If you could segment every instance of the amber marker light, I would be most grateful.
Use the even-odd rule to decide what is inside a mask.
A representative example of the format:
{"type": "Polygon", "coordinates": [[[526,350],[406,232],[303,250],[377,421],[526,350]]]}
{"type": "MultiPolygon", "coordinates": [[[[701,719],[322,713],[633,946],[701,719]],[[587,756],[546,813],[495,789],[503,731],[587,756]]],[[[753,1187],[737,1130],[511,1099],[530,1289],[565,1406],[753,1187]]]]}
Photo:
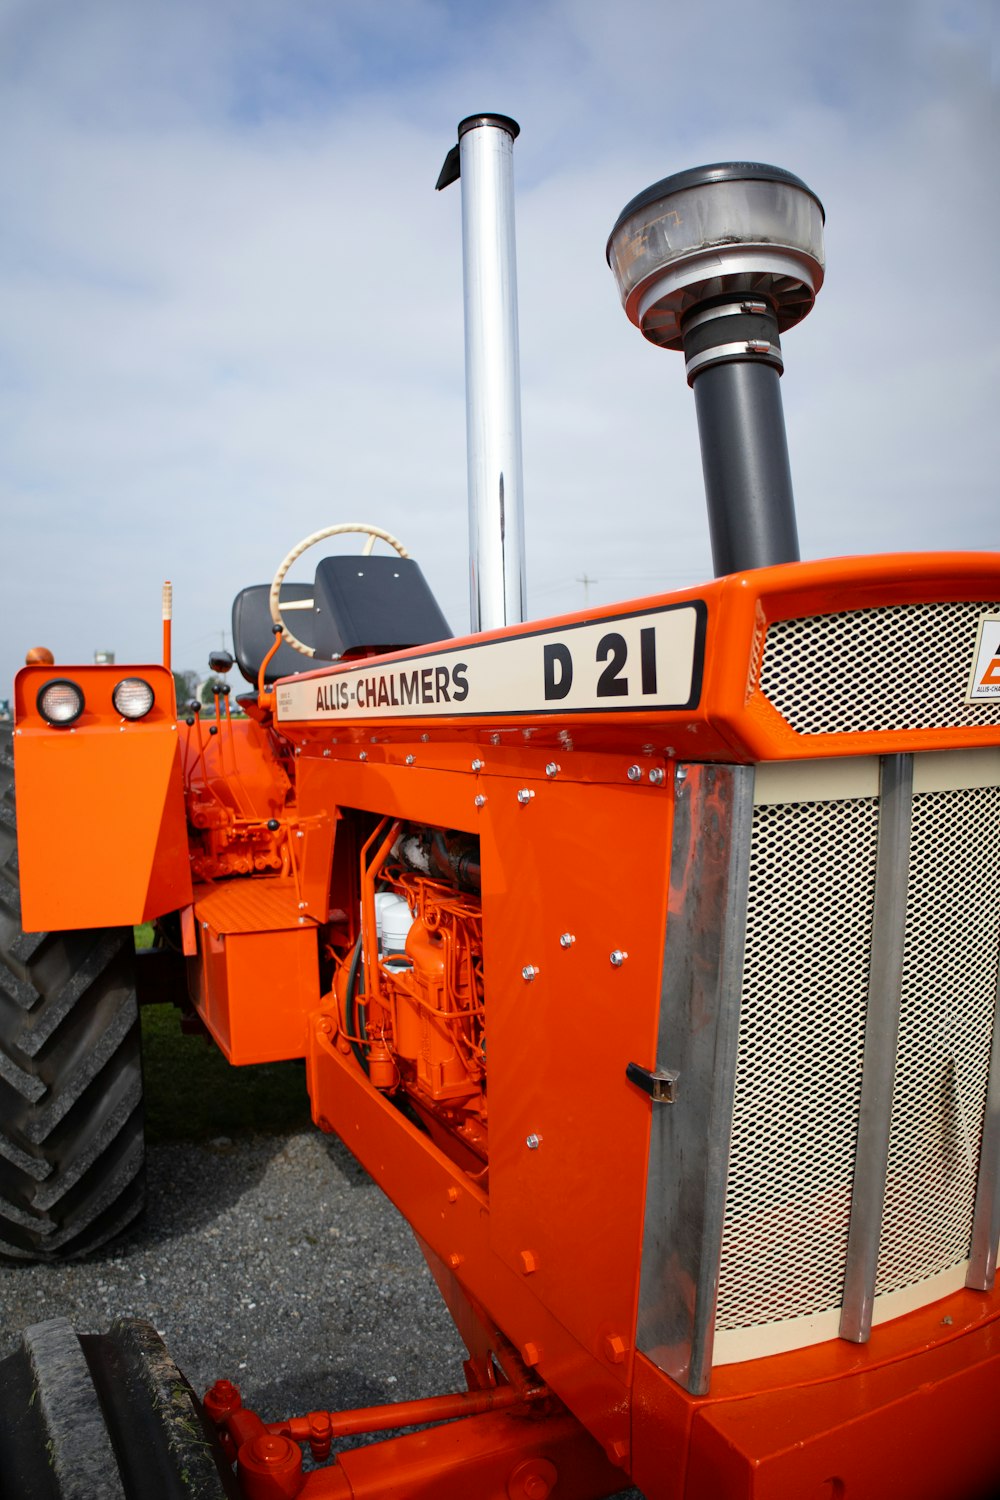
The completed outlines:
{"type": "Polygon", "coordinates": [[[155,696],[152,686],[142,678],[125,678],[115,686],[112,695],[112,701],[115,709],[124,719],[137,720],[146,716],[154,706],[155,696]]]}
{"type": "Polygon", "coordinates": [[[46,722],[54,727],[67,727],[75,723],[83,712],[85,704],[83,692],[77,684],[67,679],[56,679],[47,683],[40,689],[36,701],[39,714],[46,722]]]}

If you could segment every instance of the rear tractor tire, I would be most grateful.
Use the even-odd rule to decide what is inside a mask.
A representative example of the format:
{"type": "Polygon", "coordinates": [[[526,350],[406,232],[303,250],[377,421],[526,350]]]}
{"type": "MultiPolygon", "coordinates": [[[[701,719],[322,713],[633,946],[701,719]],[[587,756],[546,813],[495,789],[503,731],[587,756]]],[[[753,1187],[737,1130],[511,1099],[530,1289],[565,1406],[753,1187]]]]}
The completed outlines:
{"type": "Polygon", "coordinates": [[[26,1262],[71,1259],[93,1250],[123,1230],[142,1210],[145,1190],[141,1042],[134,984],[134,947],[131,929],[26,934],[21,926],[11,725],[0,726],[0,1260],[26,1262]]]}
{"type": "Polygon", "coordinates": [[[223,1500],[238,1494],[216,1438],[192,1392],[152,1325],[140,1320],[117,1320],[106,1335],[78,1335],[66,1319],[56,1318],[25,1330],[18,1350],[0,1363],[0,1489],[5,1500],[223,1500]]]}

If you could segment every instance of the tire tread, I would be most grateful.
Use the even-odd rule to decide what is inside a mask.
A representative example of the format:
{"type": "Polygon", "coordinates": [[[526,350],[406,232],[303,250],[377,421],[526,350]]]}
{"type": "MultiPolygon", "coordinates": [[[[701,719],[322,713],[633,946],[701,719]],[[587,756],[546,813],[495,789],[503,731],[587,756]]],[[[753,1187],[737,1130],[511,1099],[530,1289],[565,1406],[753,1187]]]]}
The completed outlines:
{"type": "MultiPolygon", "coordinates": [[[[130,928],[24,934],[9,892],[17,887],[16,845],[0,827],[0,1260],[64,1260],[93,1251],[132,1222],[144,1206],[144,1178],[141,1042],[132,968],[134,955],[130,928]]],[[[14,799],[11,726],[0,726],[0,806],[12,811],[14,799]]]]}

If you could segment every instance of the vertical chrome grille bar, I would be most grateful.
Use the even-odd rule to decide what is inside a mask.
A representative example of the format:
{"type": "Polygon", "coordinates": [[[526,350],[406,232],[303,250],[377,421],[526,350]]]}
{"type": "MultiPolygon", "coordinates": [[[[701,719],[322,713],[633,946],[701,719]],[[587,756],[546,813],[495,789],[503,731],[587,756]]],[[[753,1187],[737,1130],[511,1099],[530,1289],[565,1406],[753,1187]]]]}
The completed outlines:
{"type": "Polygon", "coordinates": [[[840,1337],[855,1342],[867,1342],[871,1329],[885,1188],[899,1022],[906,915],[913,777],[913,755],[883,756],[880,767],[880,802],[873,919],[865,1031],[863,1070],[840,1329],[840,1337]]]}
{"type": "Polygon", "coordinates": [[[966,1285],[974,1290],[989,1291],[993,1284],[997,1264],[998,1242],[1000,1238],[1000,967],[998,967],[997,992],[991,1048],[989,1079],[980,1152],[970,1257],[966,1285]]]}
{"type": "Polygon", "coordinates": [[[754,780],[754,767],[694,765],[676,768],[669,899],[656,1066],[677,1073],[675,1103],[653,1103],[638,1317],[638,1347],[672,1378],[695,1395],[707,1393],[710,1378],[732,1116],[746,920],[754,780]]]}

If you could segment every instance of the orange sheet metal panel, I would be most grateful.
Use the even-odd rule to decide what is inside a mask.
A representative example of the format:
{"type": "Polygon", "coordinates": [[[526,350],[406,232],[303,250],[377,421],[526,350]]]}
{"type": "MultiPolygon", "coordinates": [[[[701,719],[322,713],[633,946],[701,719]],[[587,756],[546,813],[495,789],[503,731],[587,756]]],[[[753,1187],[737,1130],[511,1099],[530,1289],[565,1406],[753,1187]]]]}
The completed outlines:
{"type": "Polygon", "coordinates": [[[876,1327],[866,1345],[837,1340],[762,1360],[718,1368],[713,1372],[711,1395],[693,1399],[642,1355],[636,1357],[632,1397],[633,1480],[651,1500],[699,1500],[707,1494],[722,1500],[785,1500],[788,1495],[845,1497],[878,1500],[889,1494],[911,1495],[920,1500],[979,1500],[994,1494],[1000,1473],[1000,1427],[994,1419],[1000,1395],[1000,1287],[987,1296],[964,1290],[906,1316],[876,1327]]]}
{"type": "Polygon", "coordinates": [[[519,1272],[530,1257],[532,1286],[576,1339],[624,1380],[628,1376],[635,1320],[650,1115],[649,1098],[625,1079],[629,1061],[654,1066],[662,964],[671,804],[669,777],[655,787],[647,781],[583,786],[539,769],[533,778],[482,777],[487,800],[481,826],[485,968],[488,974],[486,1033],[489,1071],[491,1245],[508,1265],[519,1272]],[[608,881],[609,867],[621,873],[608,881]]]}
{"type": "MultiPolygon", "coordinates": [[[[894,554],[783,565],[718,579],[699,588],[503,630],[285,680],[276,690],[277,722],[293,735],[323,727],[340,745],[399,744],[409,741],[518,745],[526,735],[534,746],[628,752],[647,745],[650,754],[681,759],[742,762],[954,748],[998,743],[998,723],[814,734],[797,732],[760,692],[759,673],[769,624],[907,604],[967,601],[1000,607],[1000,553],[894,554]],[[660,701],[684,692],[689,673],[690,700],[681,707],[663,707],[660,701]],[[667,623],[684,618],[688,610],[695,625],[686,635],[667,623]],[[674,655],[683,659],[684,671],[665,672],[674,655]],[[518,699],[506,686],[508,675],[521,683],[518,699]],[[559,696],[570,678],[577,698],[559,696]],[[656,654],[643,657],[651,638],[656,654]],[[420,690],[417,703],[402,698],[420,690]]],[[[976,647],[975,621],[954,665],[949,691],[959,705],[965,696],[976,647]]],[[[901,653],[874,670],[919,676],[921,664],[901,653]]]]}
{"type": "Polygon", "coordinates": [[[257,879],[197,887],[193,909],[198,946],[190,988],[195,1006],[229,1063],[238,1065],[302,1057],[306,1049],[308,1015],[320,1004],[316,924],[310,919],[300,920],[297,894],[293,881],[257,879]]]}
{"type": "Polygon", "coordinates": [[[883,1500],[886,1495],[903,1495],[909,1500],[989,1500],[1000,1488],[1000,1423],[996,1420],[1000,1395],[1000,1330],[995,1322],[976,1333],[911,1358],[814,1389],[804,1388],[703,1408],[695,1419],[685,1500],[698,1500],[706,1494],[732,1496],[734,1500],[785,1500],[790,1494],[843,1496],[855,1500],[883,1500]]]}
{"type": "Polygon", "coordinates": [[[23,668],[16,678],[15,765],[23,922],[28,930],[56,930],[136,924],[185,905],[192,897],[172,677],[163,667],[31,667],[23,668]],[[87,710],[71,728],[47,725],[35,707],[38,691],[55,677],[81,685],[87,710]],[[146,719],[128,723],[112,708],[111,692],[125,676],[139,676],[153,684],[157,702],[146,719]]]}
{"type": "MultiPolygon", "coordinates": [[[[708,654],[705,675],[705,707],[715,731],[730,741],[739,760],[765,760],[928,751],[1000,742],[1000,713],[990,722],[859,731],[816,733],[797,732],[761,691],[760,675],[770,627],[785,621],[820,619],[856,611],[898,609],[925,603],[970,602],[1000,610],[1000,553],[903,554],[826,560],[757,570],[720,580],[718,649],[708,654]]],[[[919,701],[925,664],[920,655],[920,635],[908,639],[905,630],[898,637],[894,655],[880,658],[877,652],[853,663],[830,661],[806,633],[801,648],[801,668],[834,695],[852,686],[845,679],[868,674],[877,695],[881,679],[919,701]]],[[[976,653],[978,619],[971,617],[962,648],[954,661],[933,664],[948,703],[959,709],[964,702],[976,653]]],[[[873,622],[873,636],[890,626],[873,622]]],[[[933,626],[924,639],[934,649],[933,626]]]]}
{"type": "Polygon", "coordinates": [[[305,725],[297,736],[305,776],[299,806],[305,816],[322,801],[326,777],[343,805],[477,832],[481,839],[487,992],[491,1180],[488,1199],[382,1100],[319,1030],[314,1042],[309,1081],[316,1118],[335,1127],[458,1279],[516,1340],[577,1413],[621,1456],[627,1436],[626,1397],[632,1350],[649,1124],[649,1101],[625,1080],[629,1060],[653,1066],[665,913],[671,798],[663,760],[645,756],[640,778],[629,777],[635,761],[624,755],[567,754],[566,771],[534,747],[491,746],[481,754],[439,743],[385,744],[370,737],[363,752],[330,741],[329,732],[305,725]],[[609,890],[603,877],[609,858],[625,851],[629,876],[609,890]],[[543,1136],[537,1151],[526,1146],[532,1133],[543,1136]],[[619,967],[610,961],[614,951],[629,954],[619,967]],[[523,968],[538,967],[538,975],[526,982],[523,968]]]}
{"type": "Polygon", "coordinates": [[[295,732],[295,742],[301,749],[297,792],[300,817],[307,820],[318,817],[335,801],[337,805],[459,830],[478,832],[481,814],[474,801],[478,789],[477,774],[470,768],[477,752],[465,746],[381,743],[369,736],[361,752],[352,744],[333,743],[328,729],[305,725],[295,732]],[[413,756],[407,766],[406,755],[413,756]]]}
{"type": "Polygon", "coordinates": [[[719,586],[708,589],[633,601],[618,608],[586,612],[341,665],[283,680],[275,686],[276,724],[294,740],[301,731],[323,727],[334,743],[355,745],[359,754],[369,743],[490,743],[513,748],[527,741],[542,747],[566,746],[568,734],[575,748],[625,752],[648,741],[654,754],[696,743],[715,758],[731,758],[728,747],[712,730],[701,705],[703,668],[713,626],[709,603],[719,586]]]}
{"type": "Polygon", "coordinates": [[[615,1368],[580,1346],[535,1292],[530,1274],[513,1270],[494,1250],[490,1241],[490,1205],[484,1193],[366,1080],[351,1057],[345,1057],[331,1040],[332,1023],[318,1016],[306,1065],[314,1119],[321,1128],[334,1130],[410,1222],[416,1232],[451,1269],[460,1284],[517,1346],[521,1355],[561,1397],[620,1467],[627,1462],[629,1429],[627,1395],[615,1368]]]}

